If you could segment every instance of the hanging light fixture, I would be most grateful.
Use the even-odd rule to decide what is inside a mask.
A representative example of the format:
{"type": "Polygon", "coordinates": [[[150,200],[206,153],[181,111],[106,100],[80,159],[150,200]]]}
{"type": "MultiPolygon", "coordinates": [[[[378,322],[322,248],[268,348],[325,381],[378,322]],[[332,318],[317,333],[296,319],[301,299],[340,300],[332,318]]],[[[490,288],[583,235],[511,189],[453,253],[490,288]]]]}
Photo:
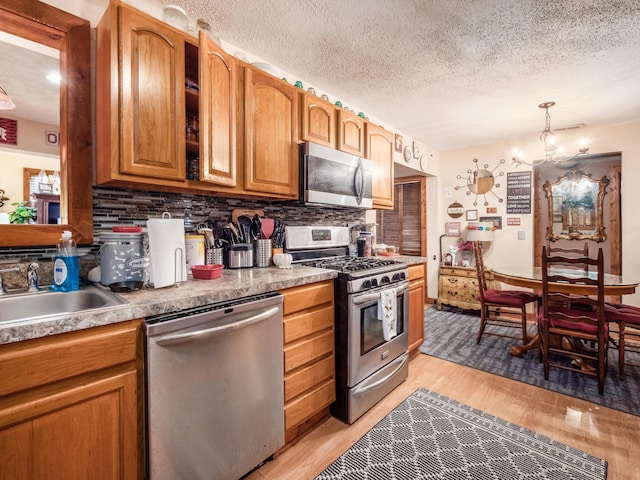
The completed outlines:
{"type": "MultiPolygon", "coordinates": [[[[512,160],[517,166],[522,165],[537,166],[547,162],[555,164],[572,160],[581,155],[588,153],[589,148],[585,146],[580,147],[578,153],[570,157],[563,156],[563,148],[557,144],[556,136],[550,125],[551,118],[548,110],[555,105],[555,101],[540,103],[538,107],[545,110],[545,127],[542,131],[539,138],[543,145],[543,150],[544,158],[531,161],[525,161],[521,151],[515,150],[512,160]]],[[[574,128],[585,126],[582,124],[574,128]]]]}
{"type": "Polygon", "coordinates": [[[15,105],[1,84],[0,85],[0,110],[11,110],[15,108],[15,105]]]}

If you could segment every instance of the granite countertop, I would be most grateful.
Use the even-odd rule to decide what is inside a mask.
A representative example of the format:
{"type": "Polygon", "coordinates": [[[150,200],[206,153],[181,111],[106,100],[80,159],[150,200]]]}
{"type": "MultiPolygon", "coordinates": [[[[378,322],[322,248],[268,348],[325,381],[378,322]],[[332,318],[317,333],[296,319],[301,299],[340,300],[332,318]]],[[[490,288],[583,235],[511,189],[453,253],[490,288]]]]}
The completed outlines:
{"type": "MultiPolygon", "coordinates": [[[[337,276],[337,271],[296,265],[290,269],[279,269],[275,267],[242,269],[225,269],[219,279],[207,280],[190,279],[177,287],[173,286],[157,289],[150,288],[119,295],[126,300],[128,304],[95,309],[89,311],[42,317],[31,321],[0,324],[0,345],[110,324],[164,313],[168,313],[210,304],[332,279],[337,276]]],[[[424,257],[399,255],[388,258],[411,264],[423,263],[428,260],[424,257]]],[[[34,297],[31,301],[37,301],[34,297]]]]}

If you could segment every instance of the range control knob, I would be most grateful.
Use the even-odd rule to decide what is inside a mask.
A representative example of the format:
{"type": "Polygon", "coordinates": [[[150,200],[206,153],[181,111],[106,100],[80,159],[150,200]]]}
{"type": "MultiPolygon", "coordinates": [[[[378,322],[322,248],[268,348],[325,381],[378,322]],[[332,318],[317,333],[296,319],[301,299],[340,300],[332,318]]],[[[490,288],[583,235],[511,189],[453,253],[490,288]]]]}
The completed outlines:
{"type": "Polygon", "coordinates": [[[395,273],[394,275],[393,273],[392,279],[394,282],[402,280],[401,279],[400,275],[399,273],[395,273]]]}
{"type": "Polygon", "coordinates": [[[399,275],[401,280],[405,280],[406,279],[406,275],[405,272],[401,272],[399,275]]]}
{"type": "Polygon", "coordinates": [[[372,284],[371,280],[364,280],[362,283],[362,287],[365,289],[371,288],[372,284]]]}
{"type": "Polygon", "coordinates": [[[376,287],[378,284],[377,278],[376,280],[375,278],[371,280],[371,285],[372,287],[376,287]]]}
{"type": "Polygon", "coordinates": [[[389,277],[385,275],[381,278],[380,283],[381,285],[390,283],[390,281],[389,277]]]}

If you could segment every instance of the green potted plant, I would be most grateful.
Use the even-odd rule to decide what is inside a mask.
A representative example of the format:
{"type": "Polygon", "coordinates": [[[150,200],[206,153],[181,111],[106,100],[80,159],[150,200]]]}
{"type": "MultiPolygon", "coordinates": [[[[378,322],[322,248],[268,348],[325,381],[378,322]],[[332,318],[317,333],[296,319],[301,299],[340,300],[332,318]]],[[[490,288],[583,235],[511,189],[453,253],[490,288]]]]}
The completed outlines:
{"type": "Polygon", "coordinates": [[[27,205],[27,201],[20,202],[13,202],[11,205],[16,207],[15,210],[9,213],[9,219],[10,223],[15,224],[22,224],[35,222],[37,215],[37,209],[33,207],[27,205]]]}

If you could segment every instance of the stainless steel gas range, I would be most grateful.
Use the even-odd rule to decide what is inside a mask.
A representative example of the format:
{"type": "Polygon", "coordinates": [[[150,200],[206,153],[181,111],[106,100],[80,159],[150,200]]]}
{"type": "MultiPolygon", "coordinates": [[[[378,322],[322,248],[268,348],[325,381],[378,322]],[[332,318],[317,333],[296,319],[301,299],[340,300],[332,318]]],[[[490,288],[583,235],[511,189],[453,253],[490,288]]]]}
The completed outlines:
{"type": "Polygon", "coordinates": [[[406,264],[389,258],[375,257],[352,257],[348,255],[349,227],[305,226],[301,227],[286,227],[286,251],[293,255],[294,263],[335,270],[339,273],[334,283],[334,292],[336,309],[335,344],[336,372],[336,400],[331,407],[332,414],[343,421],[353,423],[368,410],[408,377],[408,272],[406,264]],[[395,297],[395,335],[385,334],[378,312],[381,295],[395,297]]]}

